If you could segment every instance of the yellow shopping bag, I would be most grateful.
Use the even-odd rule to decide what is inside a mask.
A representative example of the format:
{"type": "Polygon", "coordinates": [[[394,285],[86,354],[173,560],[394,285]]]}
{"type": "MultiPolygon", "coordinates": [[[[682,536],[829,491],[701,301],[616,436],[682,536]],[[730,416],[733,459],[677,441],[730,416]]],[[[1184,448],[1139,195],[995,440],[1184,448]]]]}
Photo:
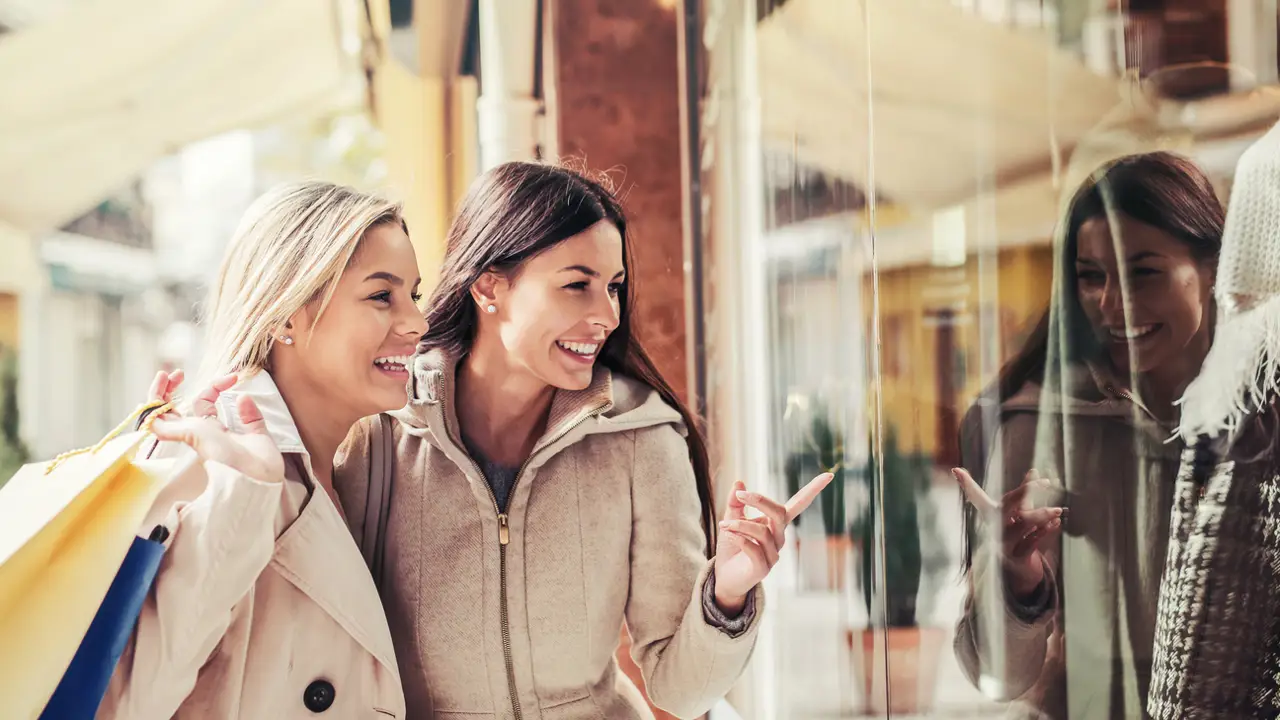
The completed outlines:
{"type": "Polygon", "coordinates": [[[141,407],[94,448],[65,454],[51,462],[26,465],[0,490],[0,700],[7,718],[37,718],[61,680],[138,531],[164,483],[178,471],[173,460],[139,460],[134,457],[148,435],[149,421],[141,431],[124,433],[142,412],[160,407],[148,419],[162,415],[168,408],[157,403],[141,407]]]}

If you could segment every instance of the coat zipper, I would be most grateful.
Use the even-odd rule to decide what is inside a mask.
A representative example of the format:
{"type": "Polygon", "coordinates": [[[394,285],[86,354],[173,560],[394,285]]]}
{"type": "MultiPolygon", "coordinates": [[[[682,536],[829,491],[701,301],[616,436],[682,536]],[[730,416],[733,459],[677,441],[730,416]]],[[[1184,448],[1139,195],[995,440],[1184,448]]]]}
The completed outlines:
{"type": "MultiPolygon", "coordinates": [[[[500,553],[500,623],[505,665],[509,689],[509,694],[515,720],[522,720],[523,716],[517,692],[509,620],[506,562],[508,545],[510,538],[507,513],[498,512],[500,553]]],[[[498,509],[495,496],[494,501],[495,509],[498,509]]],[[[494,495],[490,489],[491,498],[494,495]]]]}
{"type": "Polygon", "coordinates": [[[1151,420],[1159,424],[1160,421],[1150,409],[1134,395],[1126,389],[1121,388],[1114,385],[1108,385],[1107,389],[1113,393],[1125,399],[1138,408],[1151,420]]]}
{"type": "MultiPolygon", "coordinates": [[[[470,456],[465,455],[475,472],[483,481],[497,516],[499,529],[500,593],[500,624],[505,666],[507,677],[509,694],[515,720],[523,720],[523,714],[517,692],[510,628],[507,583],[507,547],[510,541],[509,516],[500,508],[492,488],[479,467],[470,456]]],[[[536,447],[520,468],[509,492],[508,500],[514,492],[529,462],[539,450],[557,442],[607,405],[602,404],[585,413],[549,440],[536,447]]],[[[460,439],[449,437],[458,449],[465,447],[460,439]]],[[[447,420],[442,416],[442,424],[449,435],[449,430],[447,420]]]]}
{"type": "MultiPolygon", "coordinates": [[[[500,508],[492,488],[479,467],[471,457],[463,451],[475,473],[482,481],[489,495],[498,520],[498,525],[500,584],[500,626],[505,669],[507,674],[508,690],[515,720],[524,720],[517,692],[509,620],[507,581],[507,547],[510,541],[508,515],[500,508]]],[[[465,447],[461,441],[451,437],[456,447],[461,449],[465,447]]],[[[510,492],[514,492],[515,487],[519,479],[518,474],[510,492]]],[[[448,434],[447,422],[443,423],[448,434]]]]}

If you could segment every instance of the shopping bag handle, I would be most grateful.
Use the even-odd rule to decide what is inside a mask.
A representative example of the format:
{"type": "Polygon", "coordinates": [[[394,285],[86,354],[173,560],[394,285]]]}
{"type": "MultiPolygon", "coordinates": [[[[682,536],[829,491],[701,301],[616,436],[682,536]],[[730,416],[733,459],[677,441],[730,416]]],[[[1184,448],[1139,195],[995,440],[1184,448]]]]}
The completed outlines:
{"type": "Polygon", "coordinates": [[[174,409],[174,404],[170,401],[154,400],[140,405],[131,412],[127,418],[105,436],[94,446],[68,451],[58,455],[45,467],[44,474],[47,476],[58,466],[68,459],[83,454],[95,454],[131,426],[137,422],[140,417],[146,416],[138,428],[142,433],[150,433],[153,421],[174,409]]]}

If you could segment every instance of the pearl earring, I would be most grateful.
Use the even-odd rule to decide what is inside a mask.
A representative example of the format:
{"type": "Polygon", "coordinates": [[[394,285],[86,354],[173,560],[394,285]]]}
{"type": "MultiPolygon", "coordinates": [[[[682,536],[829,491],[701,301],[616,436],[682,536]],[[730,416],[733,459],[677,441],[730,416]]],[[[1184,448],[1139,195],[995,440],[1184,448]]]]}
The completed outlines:
{"type": "Polygon", "coordinates": [[[283,336],[281,339],[285,345],[291,345],[295,342],[291,336],[283,336]]]}
{"type": "Polygon", "coordinates": [[[497,309],[496,305],[490,303],[486,308],[486,312],[490,314],[496,313],[497,309]]]}

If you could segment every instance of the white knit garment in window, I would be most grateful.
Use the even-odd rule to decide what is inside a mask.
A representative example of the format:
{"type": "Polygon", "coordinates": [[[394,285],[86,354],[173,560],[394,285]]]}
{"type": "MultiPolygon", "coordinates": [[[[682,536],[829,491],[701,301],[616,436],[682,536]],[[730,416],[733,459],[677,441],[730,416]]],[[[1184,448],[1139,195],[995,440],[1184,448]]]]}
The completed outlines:
{"type": "Polygon", "coordinates": [[[1180,433],[1188,439],[1234,430],[1247,413],[1274,398],[1280,388],[1280,124],[1276,125],[1246,150],[1238,162],[1227,213],[1214,293],[1219,308],[1212,347],[1200,372],[1183,397],[1180,433]]]}

